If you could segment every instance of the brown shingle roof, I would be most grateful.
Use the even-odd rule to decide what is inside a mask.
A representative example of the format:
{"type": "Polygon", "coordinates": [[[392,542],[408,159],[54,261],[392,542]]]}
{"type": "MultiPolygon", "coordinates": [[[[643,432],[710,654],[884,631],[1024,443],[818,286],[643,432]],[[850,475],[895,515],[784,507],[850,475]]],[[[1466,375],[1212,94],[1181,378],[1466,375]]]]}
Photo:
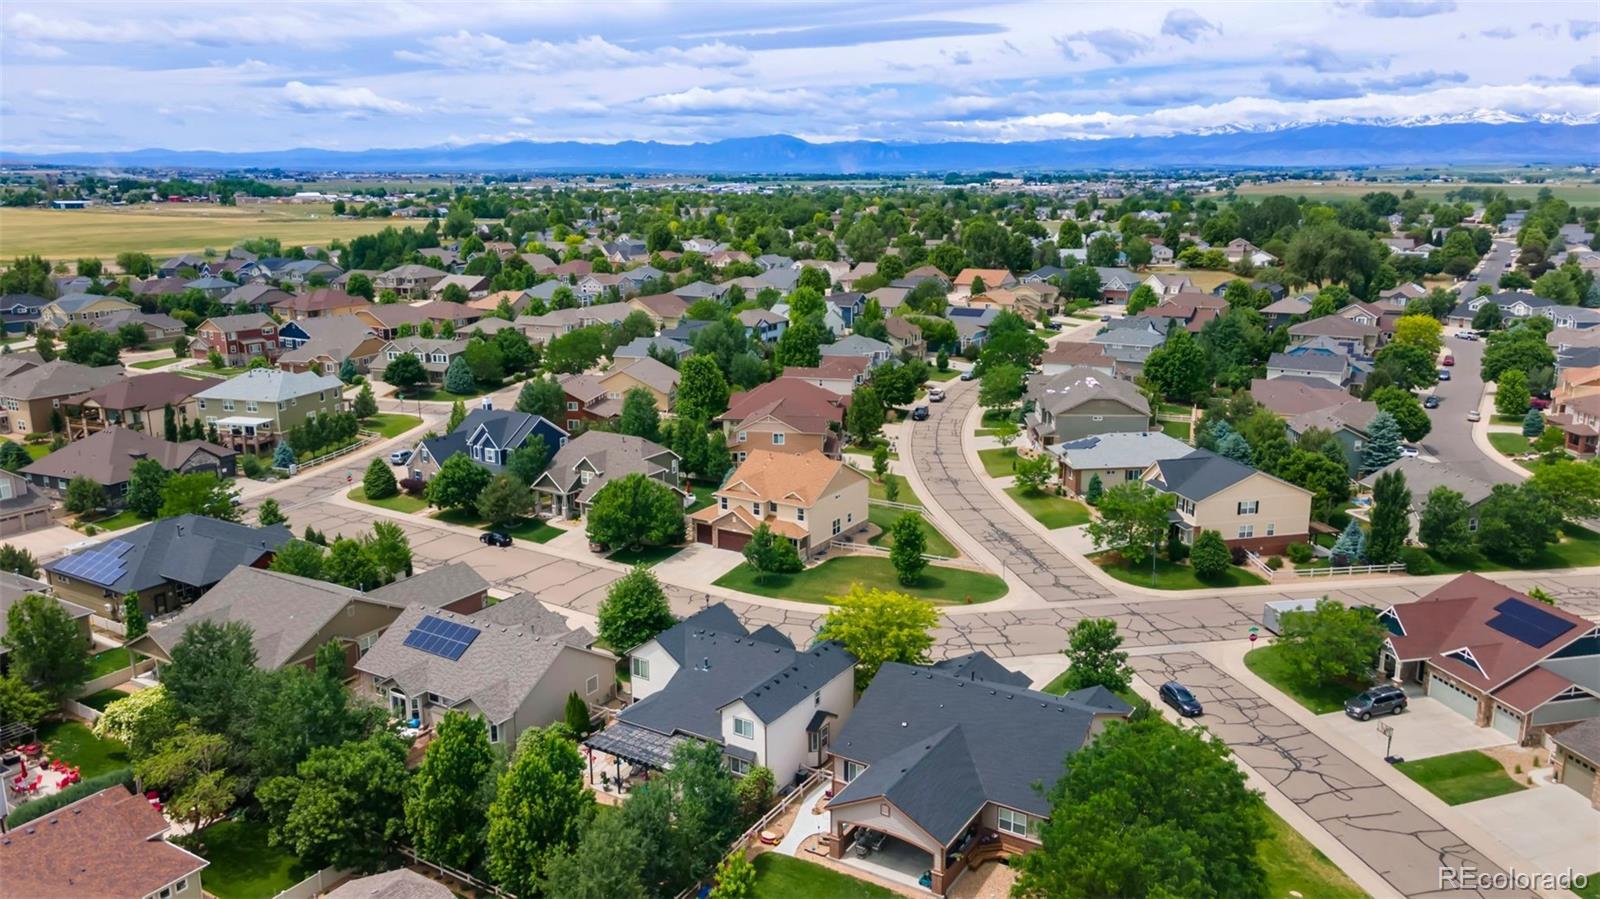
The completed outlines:
{"type": "Polygon", "coordinates": [[[96,389],[124,378],[125,370],[119,365],[92,368],[64,360],[54,360],[6,376],[4,385],[0,385],[0,395],[16,399],[34,399],[59,396],[70,396],[96,389]]]}
{"type": "Polygon", "coordinates": [[[170,404],[180,404],[198,392],[220,383],[220,379],[188,377],[171,372],[154,372],[126,378],[67,399],[66,404],[77,405],[93,402],[104,408],[117,410],[152,409],[170,404]]]}
{"type": "Polygon", "coordinates": [[[127,482],[135,462],[147,457],[155,460],[169,471],[178,469],[199,450],[205,450],[221,458],[236,456],[235,450],[197,440],[180,443],[173,443],[147,433],[113,426],[71,443],[23,468],[23,473],[60,478],[71,478],[83,474],[103,486],[127,482]]]}
{"type": "Polygon", "coordinates": [[[279,310],[289,310],[305,312],[316,311],[326,311],[334,309],[350,307],[366,308],[374,305],[364,299],[333,288],[321,288],[307,293],[295,295],[275,306],[279,310]]]}
{"type": "Polygon", "coordinates": [[[1276,413],[1287,418],[1332,407],[1358,402],[1358,398],[1344,390],[1330,387],[1326,389],[1314,387],[1292,378],[1254,379],[1250,387],[1250,394],[1257,402],[1276,413]]]}
{"type": "Polygon", "coordinates": [[[4,872],[5,891],[8,895],[47,897],[144,897],[206,867],[207,861],[161,839],[169,825],[142,795],[130,794],[124,786],[113,786],[9,831],[0,842],[0,867],[4,872]]]}
{"type": "Polygon", "coordinates": [[[749,453],[745,462],[739,465],[718,493],[764,501],[795,500],[806,506],[812,505],[840,473],[847,473],[859,478],[866,477],[848,468],[844,462],[813,452],[796,455],[763,451],[749,453]]]}
{"type": "Polygon", "coordinates": [[[803,433],[825,433],[832,422],[841,422],[848,403],[846,397],[799,379],[779,379],[729,397],[729,410],[720,417],[720,421],[741,422],[770,415],[803,433]]]}

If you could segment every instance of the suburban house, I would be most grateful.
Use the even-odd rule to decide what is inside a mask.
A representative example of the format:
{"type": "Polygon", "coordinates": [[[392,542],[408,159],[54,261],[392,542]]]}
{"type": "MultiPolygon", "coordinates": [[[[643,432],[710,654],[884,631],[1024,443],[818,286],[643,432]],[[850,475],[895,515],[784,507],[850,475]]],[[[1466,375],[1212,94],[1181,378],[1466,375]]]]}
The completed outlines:
{"type": "Polygon", "coordinates": [[[93,646],[90,622],[92,611],[88,608],[52,595],[49,584],[15,573],[0,570],[0,678],[10,673],[9,660],[9,650],[3,642],[8,630],[8,618],[10,608],[30,595],[48,596],[72,620],[85,651],[93,646]]]}
{"type": "Polygon", "coordinates": [[[1299,353],[1277,352],[1270,354],[1267,363],[1267,381],[1290,377],[1298,382],[1313,380],[1324,382],[1334,388],[1339,388],[1348,383],[1353,373],[1350,356],[1338,352],[1324,349],[1320,350],[1307,350],[1299,353]]]}
{"type": "Polygon", "coordinates": [[[1557,305],[1555,300],[1536,296],[1531,293],[1504,291],[1464,300],[1447,314],[1446,325],[1458,328],[1469,328],[1478,312],[1486,305],[1493,304],[1499,308],[1502,322],[1509,323],[1544,314],[1544,310],[1557,305]]]}
{"type": "Polygon", "coordinates": [[[745,327],[748,335],[766,343],[771,343],[777,340],[787,327],[789,321],[786,317],[766,309],[748,309],[738,312],[737,317],[745,327]]]}
{"type": "Polygon", "coordinates": [[[42,565],[56,595],[88,608],[108,619],[122,621],[124,596],[135,593],[147,618],[173,612],[194,601],[237,567],[266,568],[277,549],[294,537],[285,525],[254,527],[192,514],[154,521],[42,565]]]}
{"type": "Polygon", "coordinates": [[[677,370],[649,356],[641,358],[615,360],[610,368],[593,376],[604,391],[607,398],[616,403],[619,413],[623,398],[628,391],[639,387],[649,391],[659,412],[669,412],[674,401],[680,376],[677,370]]]}
{"type": "Polygon", "coordinates": [[[659,329],[672,328],[679,324],[690,305],[680,297],[671,293],[632,297],[625,304],[649,315],[659,329]]]}
{"type": "Polygon", "coordinates": [[[1302,344],[1315,338],[1325,338],[1338,344],[1347,355],[1370,355],[1378,346],[1381,330],[1376,321],[1365,321],[1340,315],[1326,315],[1291,325],[1288,329],[1291,345],[1302,344]]]}
{"type": "Polygon", "coordinates": [[[190,346],[190,354],[197,359],[207,359],[211,352],[218,352],[228,366],[242,367],[255,357],[264,357],[270,362],[277,360],[279,345],[277,324],[264,313],[246,313],[209,318],[198,326],[190,346]]]}
{"type": "Polygon", "coordinates": [[[1042,445],[1112,432],[1141,432],[1150,430],[1151,415],[1148,401],[1133,382],[1106,376],[1095,369],[1070,369],[1053,377],[1036,379],[1029,384],[1026,396],[1033,404],[1024,421],[1033,441],[1042,445]]]}
{"type": "Polygon", "coordinates": [[[358,373],[368,373],[372,361],[388,342],[376,335],[359,316],[339,316],[287,322],[280,331],[280,343],[284,348],[277,360],[278,367],[288,372],[308,372],[336,377],[346,361],[352,362],[358,373]]]}
{"type": "Polygon", "coordinates": [[[258,452],[275,445],[279,436],[319,415],[328,415],[341,411],[343,384],[335,377],[304,372],[290,372],[268,369],[254,369],[197,393],[197,412],[208,425],[216,425],[220,443],[242,451],[258,452]]]}
{"type": "Polygon", "coordinates": [[[7,294],[0,297],[0,332],[7,334],[22,334],[29,333],[37,327],[41,314],[41,309],[50,302],[45,298],[30,294],[7,294]]]}
{"type": "Polygon", "coordinates": [[[627,303],[620,302],[554,310],[537,316],[519,316],[514,322],[534,344],[544,344],[557,337],[575,330],[596,325],[616,326],[637,310],[627,303]]]}
{"type": "Polygon", "coordinates": [[[1344,453],[1351,476],[1355,477],[1361,470],[1370,424],[1380,410],[1375,404],[1369,401],[1355,401],[1333,404],[1293,416],[1286,420],[1286,430],[1291,441],[1296,441],[1310,429],[1316,428],[1330,432],[1344,453]]]}
{"type": "Polygon", "coordinates": [[[617,347],[612,355],[614,360],[646,358],[669,359],[680,362],[694,351],[687,343],[669,338],[656,336],[642,336],[635,338],[628,343],[617,347]]]}
{"type": "Polygon", "coordinates": [[[355,317],[365,324],[375,333],[388,340],[396,339],[402,326],[408,325],[412,327],[414,337],[424,323],[432,323],[432,319],[426,306],[403,303],[372,304],[358,310],[355,317]]]}
{"type": "Polygon", "coordinates": [[[848,397],[858,385],[865,383],[869,360],[858,356],[828,356],[823,358],[817,367],[786,367],[778,380],[797,380],[817,386],[839,395],[848,397]]]}
{"type": "Polygon", "coordinates": [[[1586,797],[1596,809],[1600,809],[1600,749],[1600,719],[1593,718],[1549,734],[1555,749],[1552,755],[1553,779],[1575,790],[1582,796],[1586,797]]]}
{"type": "Polygon", "coordinates": [[[259,283],[242,284],[221,298],[221,302],[224,306],[237,312],[258,312],[265,313],[292,297],[290,293],[267,284],[259,283]]]}
{"type": "Polygon", "coordinates": [[[1108,303],[1121,303],[1126,301],[1134,290],[1141,284],[1140,277],[1125,268],[1109,267],[1096,267],[1096,271],[1100,280],[1101,299],[1108,303]]]}
{"type": "Polygon", "coordinates": [[[1010,287],[1018,283],[1016,278],[1006,269],[989,269],[967,268],[960,271],[954,278],[948,298],[952,303],[963,301],[975,293],[973,289],[975,280],[981,280],[983,290],[976,291],[981,294],[984,290],[1010,287]]]}
{"type": "Polygon", "coordinates": [[[110,427],[73,442],[22,468],[20,472],[30,483],[57,496],[64,496],[68,485],[74,477],[86,477],[104,487],[109,508],[122,506],[134,464],[145,459],[154,459],[167,471],[178,474],[209,472],[226,479],[235,476],[236,454],[232,449],[197,440],[175,443],[162,438],[159,432],[138,431],[123,427],[110,427]]]}
{"type": "Polygon", "coordinates": [[[1297,318],[1309,315],[1312,299],[1309,295],[1288,296],[1275,301],[1262,308],[1260,312],[1267,318],[1268,325],[1274,328],[1290,324],[1297,318]]]}
{"type": "Polygon", "coordinates": [[[729,409],[717,419],[723,426],[726,446],[735,462],[743,462],[750,452],[763,450],[780,453],[801,454],[816,452],[838,459],[844,413],[848,406],[847,398],[827,389],[798,379],[780,378],[729,397],[729,409]]]}
{"type": "Polygon", "coordinates": [[[482,275],[450,274],[434,283],[428,292],[430,298],[436,300],[443,300],[445,292],[450,286],[460,287],[466,294],[469,299],[477,299],[487,295],[490,287],[490,279],[482,275]]]}
{"type": "Polygon", "coordinates": [[[68,440],[80,439],[109,427],[123,427],[158,435],[164,432],[166,408],[171,407],[179,425],[196,418],[195,394],[220,382],[216,379],[188,377],[171,372],[157,371],[135,377],[123,378],[64,401],[68,440]]]}
{"type": "Polygon", "coordinates": [[[865,359],[869,371],[894,358],[895,352],[891,344],[861,335],[853,334],[819,348],[823,360],[835,357],[848,357],[865,359]]]}
{"type": "Polygon", "coordinates": [[[1059,341],[1049,347],[1041,357],[1040,374],[1048,378],[1061,374],[1071,369],[1082,368],[1092,369],[1107,377],[1114,376],[1114,362],[1100,344],[1071,341],[1059,341]]]}
{"type": "Polygon", "coordinates": [[[172,651],[190,627],[201,622],[240,622],[251,627],[257,667],[272,672],[293,665],[312,667],[318,649],[335,640],[345,649],[346,667],[341,676],[349,676],[353,665],[408,606],[374,592],[358,590],[328,582],[252,567],[238,567],[229,572],[199,599],[168,619],[151,623],[149,632],[129,642],[132,651],[156,660],[158,669],[172,661],[172,651]]]}
{"type": "Polygon", "coordinates": [[[373,279],[373,285],[378,290],[393,290],[402,297],[410,299],[426,299],[433,287],[447,277],[448,273],[427,265],[415,264],[405,264],[381,273],[373,279]]]}
{"type": "Polygon", "coordinates": [[[618,713],[613,724],[585,739],[585,745],[641,768],[667,768],[675,744],[696,739],[721,747],[731,772],[742,776],[758,765],[770,769],[779,788],[788,787],[827,759],[831,740],[853,716],[855,658],[835,641],[822,641],[801,649],[770,624],[751,633],[725,604],[718,602],[699,611],[628,652],[634,703],[618,713]]]}
{"type": "Polygon", "coordinates": [[[491,585],[470,566],[459,562],[449,562],[394,581],[371,592],[374,596],[392,604],[405,606],[423,605],[461,614],[474,614],[486,608],[488,590],[491,585]]]}
{"type": "Polygon", "coordinates": [[[1126,482],[1139,480],[1147,469],[1158,462],[1180,458],[1194,451],[1194,447],[1161,431],[1107,433],[1055,443],[1046,449],[1059,460],[1060,483],[1077,496],[1087,493],[1094,478],[1099,477],[1103,490],[1126,482]]]}
{"type": "Polygon", "coordinates": [[[572,438],[555,453],[546,469],[531,486],[540,513],[567,518],[581,517],[596,494],[610,480],[638,473],[662,482],[687,496],[680,484],[679,457],[667,448],[642,438],[610,432],[590,430],[572,438]]]}
{"type": "Polygon", "coordinates": [[[716,492],[713,504],[692,514],[695,541],[723,549],[742,550],[756,529],[764,523],[777,536],[790,540],[803,560],[825,549],[834,539],[868,523],[868,477],[843,462],[816,452],[794,454],[764,450],[751,451],[716,492]]]}
{"type": "Polygon", "coordinates": [[[47,818],[11,829],[0,841],[0,869],[4,870],[8,895],[42,897],[94,897],[98,899],[203,899],[201,872],[210,862],[166,839],[171,824],[144,795],[118,783],[48,813],[47,818]]]}
{"type": "MultiPolygon", "coordinates": [[[[1391,473],[1401,474],[1411,495],[1408,538],[1417,541],[1421,513],[1431,491],[1440,488],[1446,488],[1461,494],[1467,507],[1466,514],[1468,530],[1475,533],[1479,525],[1479,508],[1491,493],[1492,485],[1457,471],[1448,466],[1424,461],[1416,457],[1403,457],[1360,480],[1359,484],[1369,492],[1373,490],[1379,477],[1391,473]]],[[[1370,522],[1371,506],[1351,510],[1351,515],[1370,522]]]]}
{"type": "Polygon", "coordinates": [[[0,433],[25,434],[51,430],[53,413],[60,413],[64,425],[68,400],[125,379],[125,371],[120,365],[90,367],[62,360],[36,363],[25,359],[0,362],[0,433]]]}
{"type": "Polygon", "coordinates": [[[1181,293],[1166,297],[1158,305],[1141,310],[1137,316],[1153,320],[1164,335],[1173,320],[1179,323],[1189,332],[1198,334],[1206,323],[1225,312],[1228,305],[1226,300],[1203,293],[1181,293]]]}
{"type": "Polygon", "coordinates": [[[467,453],[472,462],[494,474],[502,472],[511,454],[536,436],[542,440],[547,454],[554,454],[568,442],[568,432],[540,416],[516,411],[478,408],[470,411],[457,428],[442,436],[422,439],[407,463],[410,477],[426,481],[431,479],[448,459],[458,453],[467,453]]]}
{"type": "Polygon", "coordinates": [[[1176,500],[1173,528],[1182,542],[1191,545],[1201,530],[1219,531],[1227,545],[1262,554],[1281,554],[1290,543],[1308,542],[1312,492],[1290,483],[1207,450],[1198,449],[1181,458],[1156,461],[1143,475],[1143,481],[1161,492],[1172,494],[1176,500]]]}
{"type": "Polygon", "coordinates": [[[137,305],[115,296],[80,293],[68,293],[48,302],[39,308],[39,325],[59,331],[71,323],[83,323],[88,324],[116,313],[136,313],[140,311],[137,305]]]}
{"type": "Polygon", "coordinates": [[[391,710],[393,716],[425,730],[435,727],[448,710],[483,718],[492,744],[514,745],[523,731],[561,721],[569,694],[577,693],[594,709],[614,697],[617,657],[591,647],[594,638],[585,630],[569,628],[561,616],[545,609],[530,594],[522,594],[469,615],[419,604],[407,606],[355,664],[360,689],[391,710]]]}
{"type": "Polygon", "coordinates": [[[1541,603],[1518,591],[1473,573],[1464,574],[1413,602],[1394,605],[1381,611],[1378,618],[1390,631],[1378,661],[1382,672],[1397,684],[1420,683],[1428,695],[1482,727],[1491,727],[1517,743],[1530,744],[1579,722],[1600,718],[1600,626],[1565,609],[1541,603]]]}
{"type": "Polygon", "coordinates": [[[978,307],[950,307],[945,314],[956,330],[960,352],[964,352],[973,347],[981,348],[987,341],[988,328],[1000,310],[992,305],[978,307]]]}
{"type": "Polygon", "coordinates": [[[923,358],[927,352],[927,346],[922,330],[919,326],[900,316],[891,316],[885,319],[885,327],[888,342],[893,352],[903,358],[923,358]]]}
{"type": "Polygon", "coordinates": [[[304,293],[295,294],[274,306],[275,310],[284,320],[299,321],[318,318],[353,315],[359,310],[373,305],[362,297],[354,296],[334,288],[320,288],[304,293]]]}
{"type": "Polygon", "coordinates": [[[1249,389],[1252,399],[1285,419],[1289,419],[1302,414],[1359,401],[1357,397],[1342,389],[1331,386],[1320,378],[1284,376],[1279,378],[1253,379],[1249,389]]]}
{"type": "Polygon", "coordinates": [[[53,502],[51,498],[37,490],[22,476],[0,469],[0,537],[10,537],[53,524],[51,513],[53,502]]]}
{"type": "Polygon", "coordinates": [[[1591,393],[1572,398],[1564,397],[1558,399],[1547,418],[1547,424],[1561,431],[1565,438],[1564,446],[1568,451],[1581,456],[1594,456],[1600,448],[1600,393],[1591,393]]]}
{"type": "Polygon", "coordinates": [[[369,368],[375,380],[382,380],[389,365],[404,354],[418,358],[429,384],[441,384],[453,360],[465,351],[468,342],[467,338],[427,338],[416,336],[394,338],[386,343],[369,364],[369,368]]]}
{"type": "Polygon", "coordinates": [[[1152,273],[1142,283],[1151,287],[1158,297],[1171,297],[1184,293],[1193,292],[1195,289],[1192,282],[1187,276],[1179,274],[1152,273]]]}
{"type": "Polygon", "coordinates": [[[1131,380],[1142,373],[1145,361],[1152,352],[1163,345],[1166,339],[1166,329],[1156,322],[1137,316],[1133,318],[1115,319],[1088,342],[1099,346],[1112,361],[1113,371],[1117,377],[1131,380]]]}
{"type": "Polygon", "coordinates": [[[1039,848],[1039,828],[1050,813],[1049,789],[1064,772],[1064,759],[1098,735],[1109,721],[1128,719],[1130,706],[1100,686],[1059,696],[1028,689],[1026,677],[1009,671],[991,659],[967,657],[956,666],[913,666],[889,661],[882,666],[831,743],[828,853],[842,860],[853,842],[869,837],[884,838],[897,844],[884,850],[891,858],[904,850],[930,878],[927,888],[943,896],[964,870],[991,859],[1011,857],[1039,848]]]}

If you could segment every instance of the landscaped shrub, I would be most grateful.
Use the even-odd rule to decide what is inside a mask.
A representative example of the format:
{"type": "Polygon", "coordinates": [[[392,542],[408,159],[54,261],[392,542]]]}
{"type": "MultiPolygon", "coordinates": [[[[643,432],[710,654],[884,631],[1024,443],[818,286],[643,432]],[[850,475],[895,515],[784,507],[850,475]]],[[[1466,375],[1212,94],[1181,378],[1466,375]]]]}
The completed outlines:
{"type": "Polygon", "coordinates": [[[1190,549],[1188,545],[1183,543],[1176,532],[1171,532],[1168,537],[1166,548],[1167,559],[1174,563],[1181,563],[1190,556],[1190,549]]]}
{"type": "Polygon", "coordinates": [[[7,828],[13,828],[28,821],[34,820],[85,797],[116,785],[131,785],[134,778],[132,768],[123,768],[99,776],[88,778],[57,793],[32,800],[16,808],[5,820],[7,828]]]}
{"type": "Polygon", "coordinates": [[[408,495],[413,496],[420,496],[424,493],[426,486],[426,482],[421,479],[408,477],[398,481],[398,487],[408,495]]]}
{"type": "Polygon", "coordinates": [[[1247,557],[1247,552],[1244,547],[1235,546],[1230,548],[1230,557],[1233,565],[1238,566],[1245,564],[1247,557]]]}
{"type": "Polygon", "coordinates": [[[1428,555],[1426,551],[1418,547],[1406,547],[1401,550],[1401,560],[1405,565],[1406,574],[1417,576],[1423,576],[1435,573],[1437,567],[1432,557],[1428,555]]]}
{"type": "Polygon", "coordinates": [[[1313,557],[1314,553],[1311,545],[1307,543],[1290,543],[1286,549],[1286,553],[1291,561],[1297,565],[1301,565],[1310,562],[1313,557]]]}
{"type": "Polygon", "coordinates": [[[265,472],[267,467],[258,456],[246,453],[239,456],[239,466],[246,477],[259,480],[265,472]]]}
{"type": "Polygon", "coordinates": [[[1284,566],[1284,559],[1280,556],[1274,555],[1269,558],[1266,563],[1268,568],[1275,571],[1279,570],[1284,566]]]}

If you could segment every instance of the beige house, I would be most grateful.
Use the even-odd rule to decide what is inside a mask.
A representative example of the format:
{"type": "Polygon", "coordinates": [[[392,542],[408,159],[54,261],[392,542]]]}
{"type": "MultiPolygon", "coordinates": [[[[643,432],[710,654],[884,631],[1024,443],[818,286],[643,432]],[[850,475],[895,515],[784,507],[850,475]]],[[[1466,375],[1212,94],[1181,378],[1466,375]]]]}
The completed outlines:
{"type": "Polygon", "coordinates": [[[125,370],[120,366],[89,367],[62,360],[37,363],[25,358],[0,357],[0,432],[22,435],[50,430],[53,411],[60,411],[65,426],[67,400],[125,379],[125,370]]]}
{"type": "Polygon", "coordinates": [[[374,287],[380,291],[387,289],[396,291],[399,295],[412,299],[426,299],[433,287],[447,277],[448,273],[427,265],[413,264],[406,264],[384,272],[373,278],[374,287]]]}
{"type": "Polygon", "coordinates": [[[1290,543],[1308,543],[1312,492],[1273,476],[1201,448],[1182,458],[1157,461],[1143,475],[1144,482],[1175,497],[1176,520],[1173,525],[1180,540],[1190,545],[1201,530],[1218,531],[1229,547],[1241,547],[1260,554],[1281,554],[1290,543]]]}
{"type": "Polygon", "coordinates": [[[63,295],[40,307],[39,326],[59,330],[73,323],[88,323],[120,313],[136,313],[141,310],[138,306],[118,297],[79,293],[63,295]]]}
{"type": "Polygon", "coordinates": [[[840,432],[847,403],[844,397],[803,381],[783,378],[731,396],[728,411],[717,420],[723,425],[725,443],[735,462],[743,462],[750,453],[761,451],[794,454],[820,453],[837,459],[840,451],[840,432]]]}
{"type": "Polygon", "coordinates": [[[679,377],[678,371],[651,357],[642,357],[618,362],[610,369],[597,375],[598,381],[605,391],[607,397],[619,401],[631,389],[642,388],[650,392],[659,411],[664,413],[671,411],[675,398],[679,377]]]}
{"type": "Polygon", "coordinates": [[[164,434],[165,410],[170,407],[179,426],[195,419],[197,410],[196,394],[219,383],[218,379],[188,377],[171,372],[157,372],[121,379],[66,400],[68,437],[72,440],[84,438],[107,427],[120,426],[159,436],[164,434]]]}
{"type": "Polygon", "coordinates": [[[370,364],[370,369],[375,380],[382,380],[389,365],[402,355],[411,355],[419,360],[430,383],[441,384],[452,361],[465,350],[468,342],[465,338],[425,338],[413,336],[393,339],[375,355],[370,364]]]}
{"type": "Polygon", "coordinates": [[[273,446],[280,435],[312,418],[341,411],[343,385],[338,378],[310,373],[256,368],[196,394],[197,412],[207,424],[217,426],[220,444],[234,448],[254,452],[273,446]]]}
{"type": "Polygon", "coordinates": [[[725,549],[742,550],[753,532],[764,522],[776,535],[789,539],[803,558],[809,558],[839,536],[853,532],[867,524],[869,479],[848,465],[817,452],[798,455],[761,451],[751,452],[716,493],[716,503],[693,514],[696,541],[725,549]]]}

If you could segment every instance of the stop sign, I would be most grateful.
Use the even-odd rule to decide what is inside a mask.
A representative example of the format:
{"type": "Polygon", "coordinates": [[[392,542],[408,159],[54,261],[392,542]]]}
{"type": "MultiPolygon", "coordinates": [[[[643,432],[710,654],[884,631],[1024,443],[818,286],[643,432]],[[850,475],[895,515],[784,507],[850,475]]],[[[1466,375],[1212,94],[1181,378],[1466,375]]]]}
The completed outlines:
{"type": "Polygon", "coordinates": [[[1250,642],[1254,642],[1257,640],[1258,634],[1252,633],[1248,635],[1250,642]]]}

